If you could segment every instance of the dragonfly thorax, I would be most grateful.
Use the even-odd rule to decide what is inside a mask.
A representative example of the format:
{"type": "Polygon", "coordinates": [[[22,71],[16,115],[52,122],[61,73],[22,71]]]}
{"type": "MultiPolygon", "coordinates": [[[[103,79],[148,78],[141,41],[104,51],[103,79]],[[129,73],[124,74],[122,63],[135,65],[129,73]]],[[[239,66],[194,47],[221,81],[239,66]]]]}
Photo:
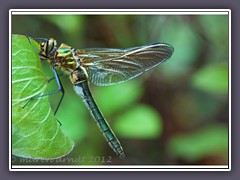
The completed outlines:
{"type": "Polygon", "coordinates": [[[55,56],[53,60],[50,59],[50,63],[55,64],[59,67],[64,71],[70,72],[76,70],[78,68],[79,64],[73,54],[73,48],[65,44],[61,44],[59,48],[56,51],[55,56]]]}

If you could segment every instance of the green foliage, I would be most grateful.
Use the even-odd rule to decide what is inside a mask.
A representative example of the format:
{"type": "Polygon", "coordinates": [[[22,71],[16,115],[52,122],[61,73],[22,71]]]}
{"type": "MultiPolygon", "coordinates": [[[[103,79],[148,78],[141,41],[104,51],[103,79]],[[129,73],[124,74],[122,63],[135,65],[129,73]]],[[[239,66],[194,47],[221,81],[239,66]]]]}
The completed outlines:
{"type": "MultiPolygon", "coordinates": [[[[47,16],[49,15],[45,15],[41,16],[37,16],[41,19],[47,22],[44,23],[46,24],[53,25],[57,27],[64,36],[62,36],[61,40],[68,44],[70,41],[72,46],[76,45],[71,43],[76,41],[76,37],[78,37],[77,40],[78,38],[77,44],[79,44],[79,40],[82,44],[82,39],[83,34],[81,33],[84,28],[84,18],[83,16],[67,15],[55,15],[47,16]]],[[[56,34],[52,35],[51,36],[51,37],[56,38],[56,34]]],[[[60,39],[58,38],[57,40],[59,41],[60,39]]]]}
{"type": "Polygon", "coordinates": [[[165,41],[169,43],[174,47],[174,51],[173,55],[170,60],[166,62],[167,63],[163,65],[162,71],[167,74],[171,76],[178,76],[186,73],[186,72],[194,63],[194,62],[199,54],[200,48],[202,41],[194,30],[190,25],[184,23],[182,18],[177,18],[172,21],[174,22],[168,21],[166,23],[166,28],[163,28],[162,33],[162,35],[160,39],[165,42],[165,41]]]}
{"type": "Polygon", "coordinates": [[[93,94],[94,92],[94,96],[96,99],[97,103],[101,108],[101,109],[106,115],[115,113],[116,112],[124,108],[125,108],[135,102],[142,96],[143,92],[143,88],[142,88],[140,83],[136,80],[132,80],[128,81],[121,84],[105,87],[103,87],[95,88],[93,94]]]}
{"type": "Polygon", "coordinates": [[[61,127],[66,135],[76,142],[79,142],[86,137],[88,130],[88,126],[87,122],[89,119],[93,122],[91,124],[95,125],[95,123],[92,119],[88,110],[82,101],[80,97],[74,94],[71,94],[71,90],[72,88],[71,86],[67,87],[66,85],[65,91],[66,91],[63,102],[62,103],[57,114],[56,115],[57,119],[62,123],[62,127],[61,127]]]}
{"type": "Polygon", "coordinates": [[[217,15],[208,16],[204,15],[206,16],[199,16],[199,19],[207,36],[214,48],[216,48],[215,54],[220,58],[229,58],[227,57],[228,49],[228,29],[229,31],[228,22],[228,16],[220,15],[221,16],[217,15]],[[225,57],[221,57],[222,55],[227,56],[225,57]]]}
{"type": "Polygon", "coordinates": [[[162,120],[158,113],[152,108],[150,106],[144,105],[142,104],[130,109],[123,114],[118,118],[114,128],[119,135],[123,137],[130,138],[136,138],[145,139],[158,138],[161,133],[163,129],[162,120]]]}
{"type": "Polygon", "coordinates": [[[227,93],[228,91],[228,66],[226,65],[222,65],[217,64],[213,65],[209,65],[201,69],[197,72],[194,75],[192,79],[192,85],[197,88],[203,90],[207,92],[214,93],[227,93]]]}
{"type": "MultiPolygon", "coordinates": [[[[42,159],[49,158],[57,158],[67,154],[73,149],[73,143],[62,131],[57,121],[54,117],[49,104],[47,97],[39,98],[30,102],[24,109],[23,107],[31,97],[44,94],[47,86],[47,81],[43,73],[38,55],[26,37],[17,35],[13,35],[12,38],[12,151],[13,155],[30,158],[42,159]]],[[[31,41],[34,45],[35,42],[31,41]]]]}
{"type": "Polygon", "coordinates": [[[66,15],[68,16],[60,15],[54,15],[50,16],[39,16],[41,17],[47,21],[56,25],[66,33],[70,33],[69,34],[73,33],[78,32],[81,27],[82,29],[81,25],[83,20],[82,16],[66,15]]]}
{"type": "Polygon", "coordinates": [[[213,125],[215,126],[211,126],[189,133],[185,133],[187,134],[177,136],[177,135],[170,140],[168,144],[168,152],[172,154],[172,155],[192,162],[208,156],[216,156],[224,154],[227,154],[228,148],[228,128],[224,125],[217,125],[219,126],[213,125]]]}

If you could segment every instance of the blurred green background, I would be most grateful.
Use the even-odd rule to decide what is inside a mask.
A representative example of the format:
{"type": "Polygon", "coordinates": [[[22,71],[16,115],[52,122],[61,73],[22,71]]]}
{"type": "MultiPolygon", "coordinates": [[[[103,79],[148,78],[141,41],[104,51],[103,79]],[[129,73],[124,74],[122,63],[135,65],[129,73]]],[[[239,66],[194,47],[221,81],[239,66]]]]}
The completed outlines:
{"type": "MultiPolygon", "coordinates": [[[[143,45],[156,42],[163,42],[171,44],[175,49],[173,56],[169,60],[152,70],[137,78],[121,84],[107,87],[99,87],[91,85],[92,92],[99,107],[122,144],[128,159],[124,161],[120,160],[108,145],[81,99],[74,92],[68,77],[61,77],[65,91],[65,97],[56,116],[61,123],[65,133],[75,141],[77,147],[64,159],[51,162],[42,162],[42,164],[102,164],[111,165],[115,164],[164,165],[228,165],[228,134],[229,112],[228,89],[228,15],[222,15],[105,15],[12,15],[12,34],[19,34],[34,37],[54,38],[58,41],[58,45],[65,43],[79,49],[83,48],[98,47],[124,48],[143,45]],[[86,160],[80,160],[83,156],[86,160]]],[[[61,95],[60,94],[49,96],[54,111],[61,95]]],[[[47,62],[42,64],[47,77],[54,77],[47,62]]],[[[56,89],[56,82],[50,82],[48,91],[56,89]]],[[[15,163],[23,164],[19,161],[15,163]]]]}

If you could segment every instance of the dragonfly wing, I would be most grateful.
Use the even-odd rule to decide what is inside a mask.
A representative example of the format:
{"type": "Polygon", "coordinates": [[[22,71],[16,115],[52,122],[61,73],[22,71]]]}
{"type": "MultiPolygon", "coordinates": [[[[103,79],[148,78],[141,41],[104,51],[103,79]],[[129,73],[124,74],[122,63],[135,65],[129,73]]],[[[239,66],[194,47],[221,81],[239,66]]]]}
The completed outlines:
{"type": "Polygon", "coordinates": [[[169,58],[170,58],[173,52],[173,47],[167,44],[159,43],[154,44],[126,49],[116,49],[100,48],[80,50],[77,51],[78,55],[82,58],[82,66],[86,68],[89,78],[90,82],[96,85],[101,86],[106,86],[119,83],[124,82],[138,76],[143,73],[163,62],[169,58]]]}

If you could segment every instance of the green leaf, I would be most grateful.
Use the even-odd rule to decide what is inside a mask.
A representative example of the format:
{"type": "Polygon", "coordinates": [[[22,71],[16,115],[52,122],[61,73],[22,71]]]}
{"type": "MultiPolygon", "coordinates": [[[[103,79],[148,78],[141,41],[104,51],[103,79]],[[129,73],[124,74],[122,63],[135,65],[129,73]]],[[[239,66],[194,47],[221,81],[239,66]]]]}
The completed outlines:
{"type": "Polygon", "coordinates": [[[228,91],[228,66],[226,65],[221,65],[215,64],[213,65],[209,65],[201,69],[196,73],[195,74],[192,79],[192,85],[195,87],[208,92],[215,93],[227,93],[228,91]]]}
{"type": "Polygon", "coordinates": [[[228,145],[228,129],[226,126],[222,125],[217,125],[219,126],[213,125],[215,126],[210,126],[206,128],[201,129],[195,132],[185,134],[176,136],[172,138],[169,142],[168,147],[168,151],[173,155],[189,161],[195,161],[205,157],[209,155],[213,155],[214,156],[219,155],[227,157],[228,145]]]}
{"type": "Polygon", "coordinates": [[[121,135],[122,137],[131,138],[140,138],[144,139],[157,138],[159,137],[163,129],[162,120],[158,113],[152,108],[150,106],[144,105],[139,105],[131,109],[124,114],[123,114],[118,118],[114,128],[116,130],[117,134],[121,135]]]}
{"type": "MultiPolygon", "coordinates": [[[[50,158],[59,158],[69,153],[73,148],[74,144],[62,131],[59,124],[55,118],[48,102],[48,97],[39,98],[30,102],[24,109],[23,107],[31,97],[44,94],[47,86],[47,81],[42,70],[38,55],[33,47],[25,36],[13,35],[12,38],[12,153],[17,156],[29,158],[43,159],[50,158]]],[[[36,42],[32,41],[35,46],[36,42]]]]}

